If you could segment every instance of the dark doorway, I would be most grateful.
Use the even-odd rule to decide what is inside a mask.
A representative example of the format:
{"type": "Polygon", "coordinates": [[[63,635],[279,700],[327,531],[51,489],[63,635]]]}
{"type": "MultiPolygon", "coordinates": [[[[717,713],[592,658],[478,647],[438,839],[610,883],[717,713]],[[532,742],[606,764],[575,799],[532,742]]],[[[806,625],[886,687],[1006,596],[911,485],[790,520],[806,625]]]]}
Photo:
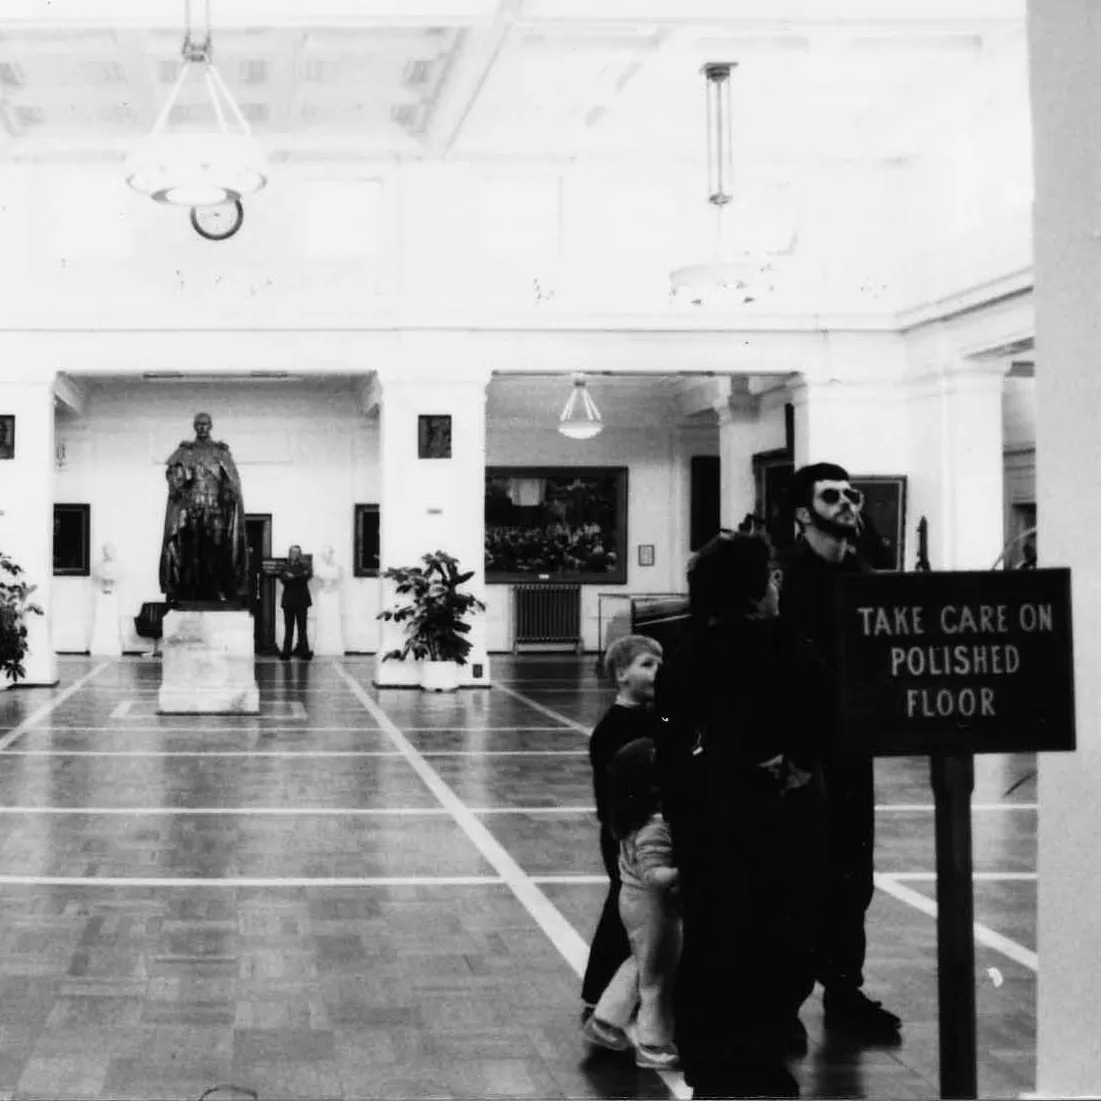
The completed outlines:
{"type": "Polygon", "coordinates": [[[275,640],[275,579],[264,574],[262,567],[263,559],[271,557],[272,514],[247,514],[246,519],[246,530],[249,559],[249,581],[250,607],[254,622],[254,648],[256,654],[272,654],[277,652],[275,640]]]}
{"type": "Polygon", "coordinates": [[[690,551],[695,552],[709,539],[719,532],[721,524],[721,491],[720,458],[716,456],[692,456],[690,467],[690,551]]]}

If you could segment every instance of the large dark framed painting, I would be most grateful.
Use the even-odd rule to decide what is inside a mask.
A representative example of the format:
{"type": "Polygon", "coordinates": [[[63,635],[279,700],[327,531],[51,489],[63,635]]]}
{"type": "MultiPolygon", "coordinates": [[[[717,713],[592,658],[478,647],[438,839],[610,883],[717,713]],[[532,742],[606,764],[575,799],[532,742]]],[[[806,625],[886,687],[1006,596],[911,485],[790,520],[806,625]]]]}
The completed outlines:
{"type": "Polygon", "coordinates": [[[627,467],[499,467],[486,469],[485,492],[485,570],[487,583],[553,581],[587,584],[624,584],[627,576],[627,467]]]}
{"type": "Polygon", "coordinates": [[[353,577],[374,577],[378,575],[380,567],[380,545],[379,504],[355,504],[354,511],[353,577]]]}
{"type": "Polygon", "coordinates": [[[91,563],[90,548],[90,504],[55,504],[53,522],[53,575],[58,576],[89,576],[91,563]]]}

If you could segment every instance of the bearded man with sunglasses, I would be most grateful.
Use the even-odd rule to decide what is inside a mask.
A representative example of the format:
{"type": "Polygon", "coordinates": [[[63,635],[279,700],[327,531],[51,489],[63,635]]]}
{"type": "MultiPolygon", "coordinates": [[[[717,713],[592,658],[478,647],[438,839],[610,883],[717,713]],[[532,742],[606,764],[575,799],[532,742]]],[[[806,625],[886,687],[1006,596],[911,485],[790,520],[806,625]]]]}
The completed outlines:
{"type": "MultiPolygon", "coordinates": [[[[820,929],[816,977],[824,988],[825,1025],[867,1043],[898,1044],[901,1021],[862,991],[866,948],[865,917],[873,895],[874,806],[873,759],[839,753],[835,714],[831,700],[822,700],[822,757],[827,799],[827,886],[820,929]]],[[[789,491],[793,514],[802,532],[783,560],[780,615],[812,642],[829,669],[836,670],[834,593],[839,576],[871,572],[871,567],[857,551],[862,531],[863,494],[851,484],[847,470],[833,463],[814,463],[794,471],[789,491]]],[[[806,1035],[799,1022],[792,1023],[796,1034],[806,1035]]]]}

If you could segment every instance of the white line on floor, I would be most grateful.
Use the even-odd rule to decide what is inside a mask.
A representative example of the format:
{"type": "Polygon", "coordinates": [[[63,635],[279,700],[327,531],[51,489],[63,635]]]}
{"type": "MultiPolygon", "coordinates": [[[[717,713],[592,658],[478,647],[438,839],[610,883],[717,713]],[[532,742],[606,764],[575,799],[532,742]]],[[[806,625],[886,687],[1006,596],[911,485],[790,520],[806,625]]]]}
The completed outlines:
{"type": "Polygon", "coordinates": [[[370,758],[379,757],[386,758],[401,757],[400,753],[394,750],[362,751],[310,751],[223,750],[166,751],[162,750],[84,750],[53,749],[49,750],[8,750],[8,756],[42,757],[175,758],[370,758]]]}
{"type": "Polygon", "coordinates": [[[120,719],[126,716],[135,701],[132,699],[126,699],[117,704],[110,714],[110,718],[115,719],[120,719]]]}
{"type": "Polygon", "coordinates": [[[56,696],[39,707],[0,739],[0,751],[5,750],[19,738],[71,697],[101,672],[108,667],[108,663],[101,663],[56,696]]]}
{"type": "MultiPolygon", "coordinates": [[[[1038,955],[1017,942],[996,932],[983,924],[974,922],[974,935],[977,942],[1000,953],[1035,972],[1038,971],[1038,955]]],[[[937,903],[919,892],[907,887],[891,876],[877,873],[875,877],[876,886],[887,894],[908,905],[934,918],[937,914],[937,903]]]]}
{"type": "MultiPolygon", "coordinates": [[[[517,899],[543,931],[579,978],[583,977],[588,955],[587,943],[477,817],[431,767],[384,711],[340,666],[336,665],[337,670],[349,683],[362,704],[405,756],[409,764],[454,819],[483,857],[505,881],[517,899]]],[[[662,1071],[659,1075],[676,1098],[687,1101],[692,1095],[679,1072],[662,1071]]],[[[568,725],[577,726],[563,716],[550,713],[568,725]]],[[[539,710],[549,711],[536,704],[539,710]]]]}
{"type": "MultiPolygon", "coordinates": [[[[266,716],[203,716],[207,731],[212,729],[219,733],[231,733],[235,731],[253,734],[261,720],[265,727],[276,727],[284,732],[299,733],[290,723],[295,720],[266,716]],[[236,725],[215,725],[227,721],[236,725]]],[[[561,726],[547,727],[467,727],[453,724],[448,726],[410,727],[404,728],[407,733],[432,732],[453,732],[466,734],[528,732],[566,733],[561,726]]],[[[195,726],[165,725],[158,724],[145,727],[127,724],[126,733],[194,733],[195,726]]],[[[364,723],[356,725],[310,725],[310,733],[350,732],[355,733],[376,733],[378,728],[364,723]]],[[[51,723],[44,732],[112,732],[118,729],[113,726],[94,726],[51,723]]],[[[136,716],[129,716],[135,720],[141,720],[136,716]]],[[[146,721],[154,716],[145,716],[146,721]]]]}
{"type": "Polygon", "coordinates": [[[551,718],[555,719],[565,726],[587,735],[591,732],[591,726],[578,723],[559,712],[536,701],[524,694],[516,691],[496,681],[493,688],[509,696],[551,718]]]}
{"type": "MultiPolygon", "coordinates": [[[[263,716],[264,728],[258,730],[259,716],[240,717],[236,725],[219,725],[214,721],[227,717],[203,715],[204,733],[230,734],[237,733],[253,735],[257,734],[280,733],[301,734],[301,730],[292,724],[295,720],[280,720],[263,716]]],[[[195,736],[195,726],[163,725],[140,726],[129,722],[125,727],[72,725],[51,723],[34,732],[54,735],[64,733],[113,733],[138,734],[187,733],[195,736]]],[[[362,724],[358,726],[310,726],[309,733],[347,732],[369,734],[377,733],[376,729],[362,724]]],[[[140,717],[131,715],[129,719],[141,721],[140,717]]]]}
{"type": "Polygon", "coordinates": [[[0,875],[0,885],[116,887],[235,887],[355,887],[424,886],[428,887],[501,885],[503,881],[499,876],[479,876],[337,877],[174,877],[170,878],[93,876],[84,877],[0,875]]]}
{"type": "Polygon", "coordinates": [[[587,885],[606,885],[609,881],[607,875],[558,875],[534,876],[530,877],[532,882],[538,884],[587,885]]]}
{"type": "Polygon", "coordinates": [[[290,806],[284,807],[113,807],[91,806],[60,807],[22,806],[0,806],[0,815],[82,815],[151,816],[209,816],[213,815],[236,816],[367,816],[391,817],[412,816],[443,816],[450,812],[435,805],[421,808],[343,808],[290,806]]]}
{"type": "MultiPolygon", "coordinates": [[[[1003,872],[987,871],[974,871],[971,878],[977,882],[1021,881],[1026,882],[1035,881],[1039,878],[1036,872],[1007,871],[1003,872]]],[[[937,877],[936,873],[931,871],[916,871],[914,872],[890,872],[882,873],[894,881],[936,882],[937,877]]]]}
{"type": "MultiPolygon", "coordinates": [[[[154,750],[87,750],[49,749],[45,750],[10,750],[7,755],[30,757],[108,757],[159,758],[220,757],[239,758],[262,757],[285,758],[345,758],[402,757],[398,750],[357,750],[337,751],[315,750],[284,751],[264,750],[202,750],[180,751],[154,750]]],[[[467,751],[441,750],[437,751],[421,751],[423,757],[535,757],[587,756],[587,750],[519,750],[499,751],[489,750],[467,751]]]]}
{"type": "Polygon", "coordinates": [[[565,750],[555,749],[548,750],[419,750],[422,756],[427,757],[581,757],[588,758],[588,750],[565,750]]]}
{"type": "Polygon", "coordinates": [[[513,814],[536,815],[544,814],[555,815],[595,814],[595,806],[575,805],[558,805],[554,806],[510,806],[468,807],[471,813],[482,815],[513,814]]]}
{"type": "MultiPolygon", "coordinates": [[[[1038,803],[1014,802],[997,802],[995,803],[974,803],[970,806],[972,811],[983,812],[1009,810],[1029,810],[1034,811],[1038,809],[1038,803]]],[[[919,813],[934,813],[936,804],[930,803],[913,803],[911,804],[877,804],[875,808],[877,812],[919,813]]]]}

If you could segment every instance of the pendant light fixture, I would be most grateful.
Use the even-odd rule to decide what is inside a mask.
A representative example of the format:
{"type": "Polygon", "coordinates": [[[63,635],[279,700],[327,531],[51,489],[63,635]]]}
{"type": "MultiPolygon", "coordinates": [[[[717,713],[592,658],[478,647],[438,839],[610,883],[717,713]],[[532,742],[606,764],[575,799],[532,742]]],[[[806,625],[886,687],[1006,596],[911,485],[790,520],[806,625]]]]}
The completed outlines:
{"type": "Polygon", "coordinates": [[[735,252],[727,239],[731,227],[723,220],[731,218],[730,207],[733,201],[733,150],[731,96],[731,76],[738,64],[731,62],[715,62],[703,65],[701,72],[705,79],[706,106],[708,202],[714,210],[714,252],[711,261],[680,267],[670,274],[671,291],[675,297],[685,297],[696,305],[715,297],[742,304],[754,301],[754,282],[771,267],[756,261],[746,253],[735,252]]]}
{"type": "Polygon", "coordinates": [[[588,392],[583,375],[577,372],[573,379],[573,387],[560,416],[558,428],[559,432],[571,439],[582,440],[594,438],[603,430],[604,424],[600,413],[592,397],[588,392]]]}
{"type": "Polygon", "coordinates": [[[183,67],[148,137],[127,159],[126,180],[133,189],[161,203],[193,208],[239,202],[243,196],[264,188],[268,177],[267,159],[252,136],[249,125],[214,64],[210,17],[210,0],[205,0],[206,36],[199,42],[191,36],[191,0],[185,0],[185,34],[182,46],[183,67]],[[169,117],[188,81],[201,81],[212,108],[218,129],[168,131],[169,117]]]}

